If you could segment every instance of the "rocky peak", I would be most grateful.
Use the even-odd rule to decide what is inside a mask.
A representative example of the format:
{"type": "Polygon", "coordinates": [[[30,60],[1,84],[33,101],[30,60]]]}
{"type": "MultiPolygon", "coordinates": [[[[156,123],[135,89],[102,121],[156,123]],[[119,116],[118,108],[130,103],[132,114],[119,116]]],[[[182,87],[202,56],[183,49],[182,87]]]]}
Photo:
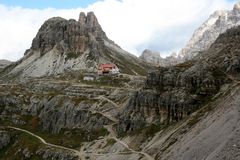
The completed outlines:
{"type": "Polygon", "coordinates": [[[18,62],[18,66],[14,68],[10,74],[14,74],[21,72],[21,77],[39,77],[49,75],[56,75],[78,70],[82,70],[91,72],[96,71],[99,64],[104,63],[115,63],[121,69],[122,73],[135,74],[146,74],[146,69],[151,66],[145,63],[134,56],[123,50],[107,37],[105,33],[102,29],[96,17],[93,12],[86,13],[80,12],[78,21],[73,19],[68,20],[59,17],[55,17],[48,20],[42,25],[32,43],[31,48],[26,51],[23,58],[18,62]],[[133,64],[136,71],[132,69],[133,64]]]}
{"type": "Polygon", "coordinates": [[[155,52],[148,49],[147,49],[145,50],[144,50],[142,54],[139,58],[148,63],[153,64],[157,66],[161,66],[164,67],[168,66],[172,66],[176,64],[181,60],[179,56],[174,52],[169,56],[165,58],[162,58],[159,52],[155,52]]]}
{"type": "Polygon", "coordinates": [[[98,28],[101,29],[101,27],[99,23],[98,22],[97,18],[94,13],[95,12],[88,12],[87,15],[83,12],[82,11],[79,15],[79,20],[77,21],[79,21],[81,25],[85,25],[89,28],[93,28],[91,29],[96,28],[94,29],[98,28]]]}
{"type": "Polygon", "coordinates": [[[142,54],[142,56],[153,56],[160,57],[160,53],[152,51],[148,49],[145,49],[142,54]]]}
{"type": "Polygon", "coordinates": [[[220,10],[222,11],[215,11],[209,18],[209,19],[204,22],[194,33],[192,37],[184,48],[179,52],[179,56],[183,59],[179,62],[185,61],[191,59],[197,55],[198,54],[210,48],[210,47],[220,34],[224,33],[226,30],[234,27],[239,25],[240,23],[240,3],[236,3],[238,4],[235,4],[232,10],[227,11],[220,10]]]}
{"type": "Polygon", "coordinates": [[[151,51],[152,50],[146,49],[142,52],[142,53],[140,57],[139,58],[148,63],[156,65],[160,65],[159,64],[160,59],[162,59],[160,55],[160,53],[151,51]]]}
{"type": "Polygon", "coordinates": [[[233,11],[234,14],[239,14],[240,12],[240,3],[236,3],[234,6],[233,11]]]}
{"type": "Polygon", "coordinates": [[[79,16],[79,20],[78,20],[81,24],[85,24],[86,22],[86,14],[84,12],[80,12],[79,16]]]}
{"type": "Polygon", "coordinates": [[[100,27],[100,26],[96,17],[94,13],[92,12],[88,12],[87,15],[87,22],[86,22],[89,27],[92,28],[96,27],[100,27]]]}
{"type": "Polygon", "coordinates": [[[136,130],[140,128],[143,128],[150,123],[166,123],[177,122],[190,114],[204,104],[204,102],[209,101],[210,97],[214,97],[223,85],[232,81],[233,80],[237,82],[239,80],[240,66],[240,26],[228,30],[224,33],[220,35],[207,51],[205,51],[193,60],[171,67],[159,67],[157,70],[149,72],[145,83],[145,87],[141,90],[136,92],[135,96],[131,99],[121,115],[119,124],[118,125],[118,129],[119,133],[125,133],[128,131],[136,130]],[[228,74],[232,76],[227,76],[228,74]]]}
{"type": "Polygon", "coordinates": [[[38,50],[40,51],[42,55],[51,50],[55,47],[61,52],[66,52],[83,53],[86,49],[89,39],[93,40],[94,39],[103,39],[107,40],[106,34],[105,33],[102,29],[96,17],[93,12],[89,12],[86,17],[85,13],[81,12],[78,21],[72,19],[68,20],[58,17],[51,18],[44,23],[41,27],[36,37],[34,38],[31,49],[34,50],[38,50]]]}
{"type": "Polygon", "coordinates": [[[0,59],[0,69],[2,69],[11,64],[13,62],[7,61],[9,60],[0,59]]]}

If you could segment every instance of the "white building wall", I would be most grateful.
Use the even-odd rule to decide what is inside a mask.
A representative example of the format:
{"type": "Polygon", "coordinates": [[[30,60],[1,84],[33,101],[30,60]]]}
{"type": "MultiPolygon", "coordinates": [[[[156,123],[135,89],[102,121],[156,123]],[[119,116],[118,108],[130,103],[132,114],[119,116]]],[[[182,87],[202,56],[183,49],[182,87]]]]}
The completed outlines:
{"type": "Polygon", "coordinates": [[[82,79],[85,81],[94,81],[94,77],[90,77],[86,76],[82,79]]]}

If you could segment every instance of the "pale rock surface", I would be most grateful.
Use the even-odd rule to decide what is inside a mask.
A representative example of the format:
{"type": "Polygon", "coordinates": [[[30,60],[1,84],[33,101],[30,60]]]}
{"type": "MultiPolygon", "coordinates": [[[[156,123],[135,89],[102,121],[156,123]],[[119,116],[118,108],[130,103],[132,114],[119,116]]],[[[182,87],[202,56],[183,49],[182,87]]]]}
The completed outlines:
{"type": "Polygon", "coordinates": [[[23,58],[15,63],[15,67],[9,72],[6,74],[19,75],[22,77],[38,77],[61,74],[69,71],[84,70],[89,72],[96,71],[99,64],[104,63],[115,63],[120,69],[122,73],[133,74],[137,75],[147,71],[148,65],[136,57],[127,52],[122,49],[112,41],[108,39],[105,33],[102,29],[96,17],[92,11],[86,14],[81,11],[78,21],[72,19],[68,20],[58,17],[51,18],[44,23],[39,30],[35,38],[33,39],[31,48],[26,51],[23,58]]]}
{"type": "Polygon", "coordinates": [[[193,35],[184,48],[179,52],[177,56],[172,56],[164,58],[158,57],[159,53],[154,52],[149,50],[143,52],[140,58],[149,63],[150,63],[161,66],[170,66],[178,64],[184,62],[193,58],[198,54],[210,48],[210,47],[220,34],[224,33],[226,30],[240,25],[240,3],[236,3],[238,4],[235,4],[232,10],[222,10],[216,11],[195,31],[193,35]]]}

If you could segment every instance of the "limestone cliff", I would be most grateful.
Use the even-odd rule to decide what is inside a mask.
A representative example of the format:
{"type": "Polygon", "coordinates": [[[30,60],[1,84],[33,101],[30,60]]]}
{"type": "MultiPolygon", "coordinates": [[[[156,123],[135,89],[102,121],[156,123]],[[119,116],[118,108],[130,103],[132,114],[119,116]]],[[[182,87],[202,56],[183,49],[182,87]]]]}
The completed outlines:
{"type": "Polygon", "coordinates": [[[233,81],[233,77],[237,79],[239,78],[240,68],[240,56],[239,52],[240,48],[239,44],[240,40],[240,26],[227,31],[226,33],[220,35],[218,39],[212,45],[209,49],[196,57],[192,60],[172,67],[164,68],[161,67],[157,70],[149,73],[143,90],[137,92],[126,107],[120,117],[120,122],[118,128],[119,133],[135,130],[154,123],[159,124],[168,124],[172,122],[177,122],[196,110],[203,104],[208,102],[213,96],[217,94],[222,85],[233,81]]]}
{"type": "Polygon", "coordinates": [[[120,68],[122,73],[137,75],[140,74],[146,74],[146,69],[149,67],[145,63],[129,53],[123,50],[112,41],[108,39],[105,33],[102,29],[96,17],[93,12],[89,12],[86,16],[85,13],[80,13],[78,21],[72,19],[68,20],[58,17],[51,18],[44,23],[39,30],[35,38],[33,39],[31,48],[26,51],[24,57],[15,63],[13,69],[11,69],[10,74],[21,75],[21,77],[37,77],[61,74],[66,72],[80,70],[95,71],[100,63],[115,63],[120,68]]]}
{"type": "Polygon", "coordinates": [[[239,25],[240,23],[240,10],[239,3],[235,4],[232,10],[226,11],[217,11],[212,14],[209,18],[209,19],[204,22],[194,33],[192,37],[184,48],[180,51],[179,56],[183,58],[183,60],[187,60],[191,59],[199,53],[199,52],[207,50],[218,37],[221,33],[223,33],[228,29],[232,28],[239,25]]]}
{"type": "Polygon", "coordinates": [[[236,3],[233,8],[232,10],[223,10],[215,11],[199,28],[195,30],[191,38],[187,43],[183,49],[181,49],[177,56],[170,56],[166,58],[156,57],[153,60],[153,52],[155,56],[157,54],[152,51],[148,50],[148,54],[144,56],[143,57],[144,53],[143,51],[141,58],[145,61],[149,63],[152,63],[163,67],[175,65],[192,59],[197,55],[210,48],[211,45],[213,44],[220,34],[224,33],[226,30],[234,27],[239,25],[240,23],[240,4],[236,3]]]}

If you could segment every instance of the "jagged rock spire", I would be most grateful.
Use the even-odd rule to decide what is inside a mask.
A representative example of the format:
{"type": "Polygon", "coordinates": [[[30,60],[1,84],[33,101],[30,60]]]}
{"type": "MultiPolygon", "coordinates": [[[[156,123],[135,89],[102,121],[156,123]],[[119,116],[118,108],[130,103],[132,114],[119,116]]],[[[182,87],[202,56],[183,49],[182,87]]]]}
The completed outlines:
{"type": "Polygon", "coordinates": [[[51,18],[44,23],[40,29],[36,37],[34,38],[31,49],[36,50],[40,50],[41,54],[44,54],[49,51],[56,46],[58,46],[57,48],[61,50],[64,52],[83,53],[86,49],[88,43],[89,35],[91,35],[91,38],[98,39],[102,39],[108,40],[108,39],[105,33],[102,29],[96,17],[93,12],[91,12],[87,13],[87,15],[83,12],[79,13],[79,17],[78,21],[72,20],[68,20],[58,17],[51,18]]]}
{"type": "Polygon", "coordinates": [[[79,18],[79,22],[82,24],[85,24],[86,22],[86,16],[84,12],[80,12],[79,18]]]}
{"type": "Polygon", "coordinates": [[[101,28],[100,24],[98,22],[97,18],[94,13],[95,12],[88,12],[87,15],[83,12],[80,12],[79,16],[79,20],[78,20],[82,25],[86,25],[90,28],[101,28]]]}
{"type": "Polygon", "coordinates": [[[239,14],[240,12],[240,2],[239,2],[235,4],[233,10],[234,14],[239,14]]]}

